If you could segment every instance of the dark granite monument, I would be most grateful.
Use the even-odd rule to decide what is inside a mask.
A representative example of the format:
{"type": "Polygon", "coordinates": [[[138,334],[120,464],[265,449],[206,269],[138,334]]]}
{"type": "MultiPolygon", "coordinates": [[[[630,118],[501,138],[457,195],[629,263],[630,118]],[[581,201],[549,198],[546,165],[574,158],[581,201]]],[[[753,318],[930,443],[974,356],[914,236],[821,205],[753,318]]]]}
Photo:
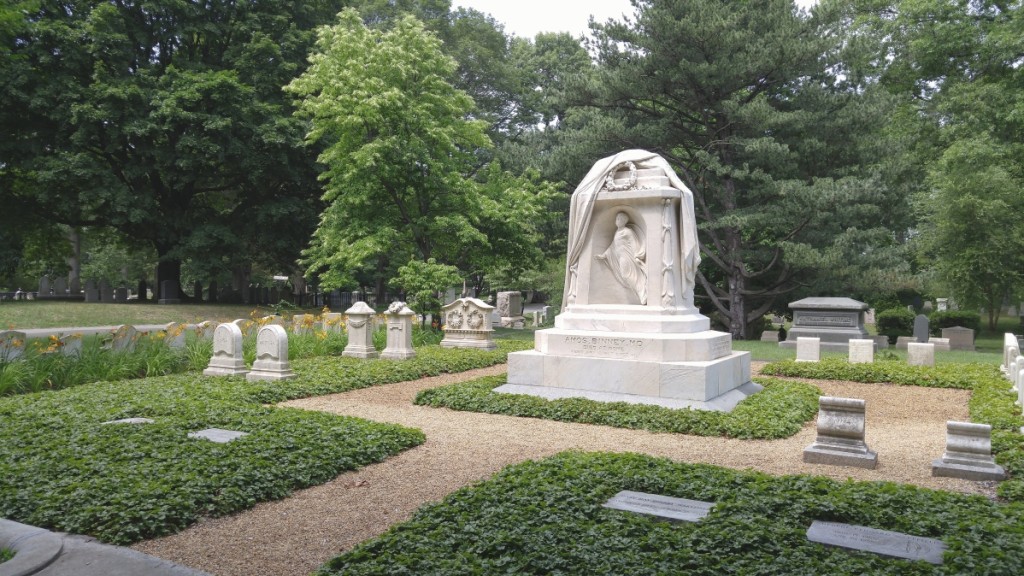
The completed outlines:
{"type": "Polygon", "coordinates": [[[787,333],[787,341],[780,342],[778,346],[795,349],[797,338],[802,337],[819,338],[821,350],[847,351],[849,339],[871,339],[864,325],[864,314],[869,307],[866,303],[843,297],[811,297],[790,303],[789,308],[793,310],[794,321],[792,327],[787,333]]]}

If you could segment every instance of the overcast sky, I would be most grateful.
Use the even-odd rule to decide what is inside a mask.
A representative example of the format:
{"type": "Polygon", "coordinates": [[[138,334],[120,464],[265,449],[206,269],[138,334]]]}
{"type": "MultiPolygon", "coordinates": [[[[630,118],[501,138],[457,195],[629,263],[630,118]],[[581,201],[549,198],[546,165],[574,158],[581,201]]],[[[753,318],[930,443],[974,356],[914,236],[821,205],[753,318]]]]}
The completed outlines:
{"type": "MultiPolygon", "coordinates": [[[[623,14],[632,15],[633,10],[629,0],[593,0],[579,1],[553,0],[452,0],[453,7],[468,7],[491,15],[499,22],[504,24],[506,33],[512,33],[518,36],[531,39],[540,31],[553,32],[568,31],[575,37],[588,31],[588,19],[592,14],[598,22],[605,22],[608,18],[620,19],[623,14]]],[[[798,4],[805,6],[814,4],[818,0],[797,0],[798,4]]]]}

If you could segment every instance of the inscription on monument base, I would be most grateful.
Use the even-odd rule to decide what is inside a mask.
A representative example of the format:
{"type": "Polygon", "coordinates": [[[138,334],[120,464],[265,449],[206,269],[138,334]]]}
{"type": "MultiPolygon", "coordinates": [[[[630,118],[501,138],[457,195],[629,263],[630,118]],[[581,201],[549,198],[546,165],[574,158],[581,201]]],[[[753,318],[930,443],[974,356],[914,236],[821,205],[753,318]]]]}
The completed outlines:
{"type": "Polygon", "coordinates": [[[606,502],[603,507],[656,516],[676,521],[697,522],[708,514],[715,504],[711,503],[680,498],[632,491],[621,491],[606,502]]]}
{"type": "Polygon", "coordinates": [[[798,326],[829,326],[852,327],[857,326],[857,319],[852,316],[847,316],[826,314],[816,313],[818,314],[797,313],[793,323],[798,326]]]}
{"type": "Polygon", "coordinates": [[[565,336],[565,342],[570,354],[584,356],[597,356],[616,359],[628,359],[635,358],[642,350],[644,342],[640,339],[636,339],[620,337],[588,336],[565,336]]]}
{"type": "Polygon", "coordinates": [[[946,545],[940,540],[909,535],[902,533],[834,522],[813,521],[807,532],[807,537],[809,541],[851,549],[865,551],[887,556],[912,560],[923,560],[933,564],[942,564],[946,545]]]}

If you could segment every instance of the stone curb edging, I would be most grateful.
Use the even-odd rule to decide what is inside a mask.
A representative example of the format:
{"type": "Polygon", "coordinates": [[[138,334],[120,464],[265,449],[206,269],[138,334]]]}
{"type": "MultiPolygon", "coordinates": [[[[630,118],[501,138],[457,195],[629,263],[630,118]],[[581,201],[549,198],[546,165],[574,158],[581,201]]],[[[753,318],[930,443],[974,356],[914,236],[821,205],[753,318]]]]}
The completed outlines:
{"type": "Polygon", "coordinates": [[[0,547],[7,548],[15,552],[15,557],[0,565],[0,576],[28,576],[38,572],[54,561],[61,553],[63,546],[63,539],[58,535],[47,530],[3,519],[0,519],[0,547]]]}

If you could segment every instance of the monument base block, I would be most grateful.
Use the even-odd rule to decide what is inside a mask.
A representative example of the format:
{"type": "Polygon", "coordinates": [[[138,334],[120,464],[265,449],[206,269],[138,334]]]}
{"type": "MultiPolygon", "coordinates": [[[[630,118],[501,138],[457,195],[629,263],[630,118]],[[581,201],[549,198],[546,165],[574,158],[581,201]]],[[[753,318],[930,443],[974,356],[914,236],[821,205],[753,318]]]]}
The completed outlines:
{"type": "MultiPolygon", "coordinates": [[[[588,397],[586,393],[611,394],[618,401],[667,405],[658,401],[664,400],[673,407],[686,407],[685,402],[706,402],[750,383],[750,360],[748,352],[733,352],[713,360],[672,362],[644,360],[636,358],[623,359],[551,354],[535,350],[508,354],[508,384],[515,389],[503,387],[495,390],[549,397],[560,390],[558,397],[579,396],[588,397]]],[[[735,406],[747,394],[740,394],[731,405],[723,401],[726,410],[735,406]]]]}
{"type": "Polygon", "coordinates": [[[943,477],[948,477],[979,481],[984,481],[991,480],[1000,481],[1006,478],[1005,470],[1001,466],[991,463],[987,464],[983,463],[971,464],[944,461],[941,457],[932,462],[932,476],[943,477]]]}
{"type": "Polygon", "coordinates": [[[803,450],[803,462],[808,463],[855,467],[873,469],[877,466],[877,453],[867,449],[858,449],[815,442],[803,450]]]}
{"type": "Polygon", "coordinates": [[[211,365],[202,371],[204,376],[229,376],[244,375],[248,373],[249,371],[243,362],[241,365],[211,365]]]}

